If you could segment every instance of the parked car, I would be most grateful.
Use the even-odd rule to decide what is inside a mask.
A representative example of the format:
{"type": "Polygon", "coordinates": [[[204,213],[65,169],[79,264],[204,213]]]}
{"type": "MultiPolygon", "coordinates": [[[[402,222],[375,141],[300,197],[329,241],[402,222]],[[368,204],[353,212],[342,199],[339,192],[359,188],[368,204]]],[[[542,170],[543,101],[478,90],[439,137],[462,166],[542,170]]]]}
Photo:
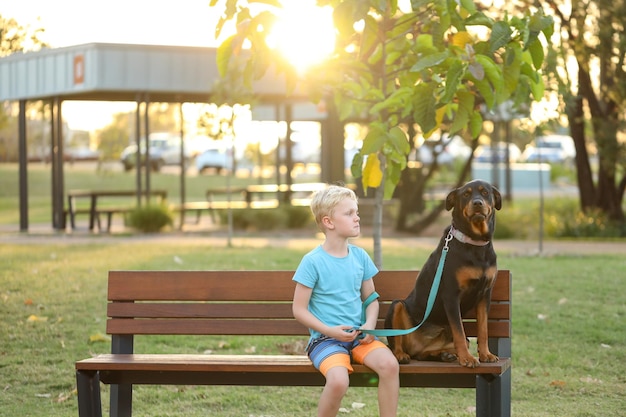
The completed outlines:
{"type": "Polygon", "coordinates": [[[232,163],[229,152],[223,149],[217,148],[211,148],[207,149],[196,157],[195,161],[198,172],[202,174],[210,169],[214,169],[219,174],[223,169],[232,169],[232,163]]]}
{"type": "Polygon", "coordinates": [[[570,136],[560,135],[548,135],[546,136],[539,136],[529,145],[524,150],[521,160],[525,162],[570,163],[575,159],[575,148],[573,140],[570,136]]]}
{"type": "Polygon", "coordinates": [[[461,137],[455,136],[450,139],[444,134],[443,138],[430,138],[422,142],[420,146],[416,148],[417,155],[413,157],[426,165],[430,165],[434,162],[435,154],[439,165],[451,165],[457,160],[467,159],[471,153],[471,147],[466,144],[461,137]]]}
{"type": "MultiPolygon", "coordinates": [[[[498,163],[506,161],[507,143],[499,142],[495,145],[481,145],[476,148],[474,155],[474,162],[483,163],[489,163],[496,162],[498,163]]],[[[517,145],[510,143],[508,144],[509,162],[516,162],[521,158],[521,151],[517,145]]]]}
{"type": "MultiPolygon", "coordinates": [[[[180,165],[181,161],[181,144],[180,137],[176,135],[165,133],[156,133],[150,135],[150,147],[149,151],[150,159],[150,166],[153,171],[159,171],[164,165],[180,165]]],[[[136,166],[137,154],[137,148],[136,144],[132,144],[123,150],[120,157],[122,163],[125,171],[129,171],[136,166]]],[[[192,158],[191,154],[185,147],[185,165],[189,166],[192,158]]],[[[140,154],[143,162],[145,159],[145,149],[143,149],[143,138],[140,143],[142,148],[140,154]]]]}

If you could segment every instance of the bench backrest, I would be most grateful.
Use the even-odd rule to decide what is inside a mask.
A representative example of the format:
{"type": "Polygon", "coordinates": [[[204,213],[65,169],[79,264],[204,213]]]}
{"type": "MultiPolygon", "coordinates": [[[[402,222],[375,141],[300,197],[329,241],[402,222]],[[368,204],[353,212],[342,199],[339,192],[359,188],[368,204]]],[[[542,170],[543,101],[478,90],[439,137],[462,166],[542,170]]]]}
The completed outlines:
{"type": "MultiPolygon", "coordinates": [[[[294,320],[291,305],[294,290],[293,271],[110,271],[108,285],[108,312],[107,333],[114,335],[239,335],[308,335],[307,329],[294,320]]],[[[500,270],[492,295],[489,319],[489,334],[491,338],[511,338],[511,276],[508,270],[500,270]]],[[[382,328],[385,315],[392,299],[404,299],[413,287],[418,272],[414,270],[390,270],[381,272],[374,278],[376,290],[380,295],[381,306],[378,328],[382,328]]],[[[476,336],[475,314],[464,316],[464,326],[468,337],[476,336]]]]}

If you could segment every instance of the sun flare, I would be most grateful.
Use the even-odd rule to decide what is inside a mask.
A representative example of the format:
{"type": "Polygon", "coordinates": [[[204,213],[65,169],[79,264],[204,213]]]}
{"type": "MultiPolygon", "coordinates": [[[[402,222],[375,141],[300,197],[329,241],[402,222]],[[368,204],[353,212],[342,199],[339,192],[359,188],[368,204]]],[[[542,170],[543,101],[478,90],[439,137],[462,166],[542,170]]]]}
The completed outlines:
{"type": "Polygon", "coordinates": [[[287,2],[282,10],[278,20],[267,40],[269,46],[278,51],[301,73],[305,71],[311,66],[323,60],[333,52],[335,44],[335,31],[332,18],[332,10],[329,6],[322,8],[315,6],[315,0],[302,0],[295,2],[287,2]]]}

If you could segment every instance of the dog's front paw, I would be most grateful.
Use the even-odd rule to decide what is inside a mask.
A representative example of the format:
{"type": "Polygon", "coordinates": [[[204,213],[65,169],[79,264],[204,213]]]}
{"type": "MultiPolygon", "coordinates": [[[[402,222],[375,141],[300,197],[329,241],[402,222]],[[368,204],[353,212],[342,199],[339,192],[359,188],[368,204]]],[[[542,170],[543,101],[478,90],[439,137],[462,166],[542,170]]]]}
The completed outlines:
{"type": "Polygon", "coordinates": [[[394,354],[397,359],[399,364],[406,364],[410,363],[411,358],[410,357],[406,352],[394,352],[394,354]]]}
{"type": "Polygon", "coordinates": [[[479,354],[479,356],[480,362],[485,363],[491,363],[496,362],[499,360],[498,356],[495,355],[490,352],[486,353],[488,354],[479,354]]]}
{"type": "Polygon", "coordinates": [[[456,362],[457,360],[457,355],[453,353],[447,352],[442,352],[440,355],[440,360],[443,362],[456,362]]]}
{"type": "Polygon", "coordinates": [[[459,355],[458,360],[460,365],[463,366],[470,368],[474,368],[480,365],[479,359],[470,354],[463,356],[459,355]]]}

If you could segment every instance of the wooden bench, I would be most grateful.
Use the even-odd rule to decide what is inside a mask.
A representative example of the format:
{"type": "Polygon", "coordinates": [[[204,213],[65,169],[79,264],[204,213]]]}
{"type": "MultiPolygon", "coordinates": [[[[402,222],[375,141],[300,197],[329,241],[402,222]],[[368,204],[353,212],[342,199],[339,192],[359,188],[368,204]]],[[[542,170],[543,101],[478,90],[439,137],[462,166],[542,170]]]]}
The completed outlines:
{"type": "Polygon", "coordinates": [[[206,192],[206,201],[201,201],[185,202],[185,203],[172,206],[173,211],[184,212],[195,212],[195,225],[200,223],[202,211],[207,211],[211,217],[212,221],[215,222],[215,210],[235,209],[256,208],[275,208],[279,205],[277,200],[257,201],[248,202],[244,198],[246,188],[222,188],[218,189],[208,189],[206,192]]]}
{"type": "Polygon", "coordinates": [[[202,212],[207,211],[215,223],[215,210],[238,209],[268,209],[280,207],[281,202],[287,201],[294,206],[310,206],[309,194],[326,186],[322,183],[298,183],[290,186],[271,184],[250,185],[244,188],[235,187],[231,188],[211,188],[206,191],[206,201],[196,201],[173,205],[171,207],[173,211],[182,212],[195,212],[195,224],[199,224],[202,212]],[[301,198],[294,198],[299,194],[301,198]]]}
{"type": "Polygon", "coordinates": [[[250,203],[254,201],[256,196],[261,200],[270,195],[280,202],[293,202],[294,199],[301,206],[300,200],[308,199],[313,192],[318,191],[325,188],[328,185],[324,183],[295,183],[290,185],[284,184],[267,184],[249,185],[245,190],[245,200],[250,203]],[[293,198],[298,194],[303,198],[297,199],[293,198]]]}
{"type": "Polygon", "coordinates": [[[102,231],[101,216],[104,215],[107,219],[105,232],[110,232],[113,214],[120,213],[125,215],[136,208],[136,199],[138,195],[144,199],[152,197],[157,198],[159,204],[165,203],[167,199],[167,191],[163,190],[152,190],[148,192],[144,190],[140,194],[135,190],[71,190],[67,193],[68,207],[64,212],[64,217],[69,217],[72,230],[76,229],[76,223],[75,218],[77,214],[89,214],[89,230],[93,231],[97,224],[99,231],[102,231]],[[109,204],[103,204],[103,199],[109,200],[116,199],[118,202],[120,198],[127,200],[123,206],[113,206],[109,204]],[[86,198],[89,202],[89,207],[79,207],[77,200],[86,198]]]}
{"type": "MultiPolygon", "coordinates": [[[[133,347],[135,335],[263,335],[307,337],[308,331],[293,319],[291,308],[294,285],[292,281],[293,271],[110,271],[108,282],[108,310],[107,333],[112,335],[112,353],[75,362],[80,417],[101,416],[100,383],[111,384],[110,396],[111,416],[132,416],[132,384],[205,385],[323,386],[325,380],[304,355],[236,355],[135,353],[133,347]]],[[[492,299],[489,321],[490,351],[500,356],[500,360],[471,369],[452,363],[416,361],[400,366],[401,387],[475,388],[476,392],[476,416],[511,416],[511,274],[504,270],[499,272],[492,299]]],[[[417,271],[382,271],[374,278],[377,291],[381,296],[381,309],[378,327],[383,329],[383,320],[391,300],[405,297],[414,285],[417,271]]],[[[349,385],[364,387],[375,385],[372,372],[364,365],[355,365],[349,385]]],[[[471,314],[463,319],[468,337],[476,337],[475,316],[471,314]]]]}

